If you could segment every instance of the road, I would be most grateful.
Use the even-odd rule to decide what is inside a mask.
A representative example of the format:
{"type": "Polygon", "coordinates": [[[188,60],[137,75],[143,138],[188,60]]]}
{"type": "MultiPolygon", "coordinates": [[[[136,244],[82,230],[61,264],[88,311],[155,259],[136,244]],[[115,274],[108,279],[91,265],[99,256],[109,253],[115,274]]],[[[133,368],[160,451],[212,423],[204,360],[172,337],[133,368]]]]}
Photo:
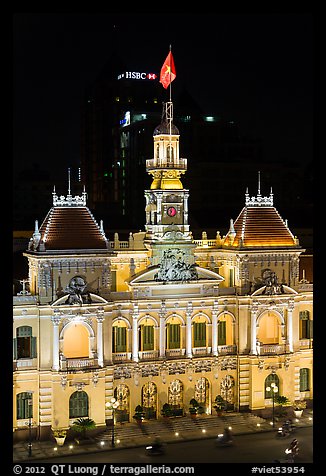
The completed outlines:
{"type": "Polygon", "coordinates": [[[313,427],[297,428],[297,431],[289,437],[283,438],[277,438],[273,432],[269,432],[258,434],[238,435],[234,436],[234,446],[221,448],[214,445],[214,439],[207,439],[167,444],[167,453],[162,456],[146,456],[144,447],[111,450],[107,451],[54,458],[50,460],[33,460],[41,463],[50,462],[54,464],[59,463],[131,463],[148,464],[155,463],[162,464],[179,463],[183,464],[200,463],[271,463],[275,460],[285,461],[285,450],[293,437],[297,438],[299,445],[299,454],[296,463],[313,463],[313,427]]]}

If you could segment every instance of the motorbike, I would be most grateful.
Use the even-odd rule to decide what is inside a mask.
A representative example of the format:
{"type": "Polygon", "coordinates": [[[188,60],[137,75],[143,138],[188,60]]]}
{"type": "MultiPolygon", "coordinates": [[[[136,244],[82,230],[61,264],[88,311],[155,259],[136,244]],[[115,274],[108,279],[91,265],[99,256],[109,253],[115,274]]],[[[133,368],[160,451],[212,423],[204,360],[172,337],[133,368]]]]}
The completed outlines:
{"type": "Polygon", "coordinates": [[[298,456],[299,451],[299,447],[297,439],[293,439],[291,442],[291,443],[288,448],[285,449],[285,453],[287,456],[287,462],[294,462],[296,456],[298,456]]]}
{"type": "Polygon", "coordinates": [[[166,446],[162,443],[158,442],[154,442],[150,445],[146,446],[145,450],[147,455],[162,455],[166,453],[166,446]]]}
{"type": "Polygon", "coordinates": [[[294,425],[292,424],[291,420],[287,420],[283,423],[282,427],[279,427],[276,436],[279,437],[286,437],[290,435],[292,433],[294,429],[294,425]]]}
{"type": "Polygon", "coordinates": [[[215,446],[218,447],[223,447],[232,446],[233,444],[233,440],[231,436],[232,435],[226,435],[224,432],[223,434],[219,434],[215,440],[215,446]]]}

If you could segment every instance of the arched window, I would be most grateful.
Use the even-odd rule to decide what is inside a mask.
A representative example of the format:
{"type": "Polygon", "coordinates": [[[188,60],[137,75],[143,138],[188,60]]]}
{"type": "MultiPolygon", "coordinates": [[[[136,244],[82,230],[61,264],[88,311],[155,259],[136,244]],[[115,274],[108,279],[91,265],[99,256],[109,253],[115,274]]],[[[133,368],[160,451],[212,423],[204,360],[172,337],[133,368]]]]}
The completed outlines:
{"type": "Polygon", "coordinates": [[[72,418],[87,417],[88,415],[89,410],[88,397],[87,393],[83,391],[76,391],[70,396],[69,403],[69,418],[72,418]]]}
{"type": "Polygon", "coordinates": [[[86,327],[83,324],[76,323],[64,329],[63,349],[63,353],[66,358],[89,358],[89,333],[86,327]]]}
{"type": "Polygon", "coordinates": [[[167,157],[168,161],[173,161],[174,156],[174,152],[173,147],[169,145],[167,148],[167,157]]]}
{"type": "Polygon", "coordinates": [[[145,418],[148,419],[154,419],[156,418],[157,396],[157,387],[153,382],[149,381],[142,388],[142,404],[145,414],[145,418]]]}
{"type": "Polygon", "coordinates": [[[27,358],[34,358],[37,356],[36,351],[36,337],[32,337],[32,326],[19,326],[16,331],[16,338],[14,338],[14,360],[20,359],[27,358]]]}
{"type": "Polygon", "coordinates": [[[280,393],[279,377],[275,374],[269,374],[265,380],[265,399],[269,399],[273,398],[273,393],[274,393],[274,398],[278,396],[280,393]],[[273,385],[274,386],[276,385],[278,389],[277,391],[278,392],[273,392],[273,385]],[[271,390],[267,390],[268,387],[271,390]]]}
{"type": "Polygon", "coordinates": [[[156,146],[156,158],[159,158],[159,153],[160,147],[158,143],[156,146]]]}
{"type": "Polygon", "coordinates": [[[32,418],[33,416],[33,406],[32,393],[30,392],[23,392],[18,394],[17,395],[16,399],[17,405],[17,419],[23,419],[32,418]]]}
{"type": "Polygon", "coordinates": [[[193,325],[193,346],[196,347],[206,347],[206,322],[194,322],[193,325]]]}
{"type": "Polygon", "coordinates": [[[118,407],[115,411],[115,418],[117,422],[129,421],[129,406],[130,392],[128,386],[124,384],[118,384],[114,391],[114,396],[119,403],[118,407]]]}
{"type": "Polygon", "coordinates": [[[312,329],[313,322],[310,318],[310,314],[308,310],[304,310],[306,311],[301,311],[299,314],[300,325],[299,330],[299,339],[308,339],[312,338],[312,333],[313,327],[312,329]]]}
{"type": "Polygon", "coordinates": [[[309,368],[301,368],[300,371],[300,392],[309,391],[310,389],[310,383],[309,385],[310,377],[310,372],[309,368]]]}

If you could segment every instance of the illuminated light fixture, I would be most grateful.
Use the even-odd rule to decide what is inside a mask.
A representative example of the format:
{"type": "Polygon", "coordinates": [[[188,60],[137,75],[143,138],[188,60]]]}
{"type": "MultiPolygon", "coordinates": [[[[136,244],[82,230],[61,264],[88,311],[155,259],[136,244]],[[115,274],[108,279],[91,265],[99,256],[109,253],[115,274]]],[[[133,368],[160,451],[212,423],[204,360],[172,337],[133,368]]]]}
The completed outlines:
{"type": "Polygon", "coordinates": [[[257,423],[257,427],[260,427],[261,426],[260,423],[257,423]]]}
{"type": "Polygon", "coordinates": [[[69,445],[69,449],[73,449],[73,445],[69,445]]]}
{"type": "Polygon", "coordinates": [[[103,441],[101,441],[100,444],[102,446],[106,443],[103,441]]]}
{"type": "Polygon", "coordinates": [[[179,436],[179,433],[177,432],[175,432],[175,436],[179,436]]]}
{"type": "Polygon", "coordinates": [[[202,433],[206,433],[206,429],[202,429],[202,433]]]}
{"type": "Polygon", "coordinates": [[[120,443],[120,439],[118,439],[116,441],[118,445],[120,443]]]}
{"type": "Polygon", "coordinates": [[[56,451],[59,449],[56,447],[54,447],[53,450],[56,451]]]}

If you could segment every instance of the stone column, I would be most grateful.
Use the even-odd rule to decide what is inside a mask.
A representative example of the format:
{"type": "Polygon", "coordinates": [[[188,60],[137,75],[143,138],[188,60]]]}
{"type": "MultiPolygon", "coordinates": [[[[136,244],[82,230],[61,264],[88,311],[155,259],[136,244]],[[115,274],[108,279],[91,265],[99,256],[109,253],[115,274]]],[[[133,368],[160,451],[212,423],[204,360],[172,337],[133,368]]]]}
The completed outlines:
{"type": "Polygon", "coordinates": [[[97,347],[98,365],[102,368],[104,364],[103,359],[103,323],[104,319],[103,315],[104,311],[98,311],[97,322],[97,347]]]}
{"type": "Polygon", "coordinates": [[[288,306],[287,319],[287,334],[288,348],[289,352],[293,353],[293,317],[294,301],[292,298],[289,302],[288,306]]]}
{"type": "Polygon", "coordinates": [[[164,356],[165,358],[165,326],[166,308],[165,303],[166,302],[162,301],[161,308],[159,314],[160,318],[159,337],[159,357],[163,358],[164,356]]]}
{"type": "Polygon", "coordinates": [[[258,308],[258,304],[256,301],[251,307],[251,347],[250,354],[257,355],[257,339],[256,330],[257,322],[258,308]]]}
{"type": "Polygon", "coordinates": [[[54,316],[52,316],[51,319],[53,326],[53,343],[52,364],[52,370],[56,371],[60,371],[59,356],[59,331],[60,317],[54,316]]]}
{"type": "Polygon", "coordinates": [[[218,338],[217,321],[217,309],[213,308],[212,313],[212,354],[215,356],[219,355],[218,354],[218,338]]]}
{"type": "Polygon", "coordinates": [[[138,322],[139,312],[137,304],[134,308],[132,323],[132,360],[136,362],[140,361],[139,360],[138,353],[138,322]]]}
{"type": "Polygon", "coordinates": [[[186,355],[188,358],[192,358],[192,326],[191,321],[192,307],[192,303],[188,303],[188,305],[186,313],[186,355]]]}

